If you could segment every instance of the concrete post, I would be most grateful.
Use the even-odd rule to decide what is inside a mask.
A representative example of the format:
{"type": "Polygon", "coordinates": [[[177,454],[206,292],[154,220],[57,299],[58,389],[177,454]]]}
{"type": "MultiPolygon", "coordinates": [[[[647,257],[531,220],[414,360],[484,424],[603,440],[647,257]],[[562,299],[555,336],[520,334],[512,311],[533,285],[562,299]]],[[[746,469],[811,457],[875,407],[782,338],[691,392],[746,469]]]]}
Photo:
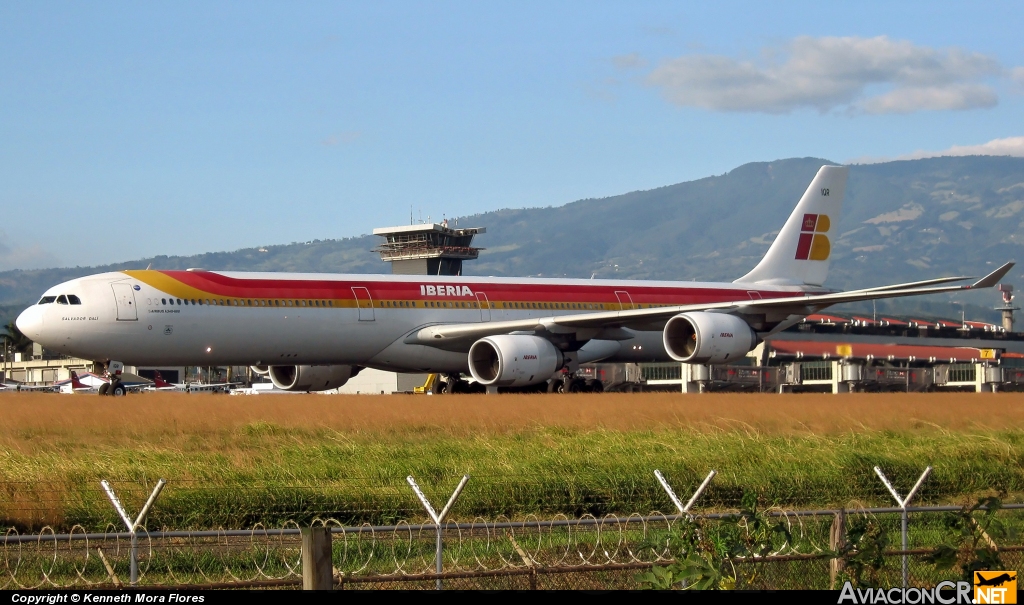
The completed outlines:
{"type": "MultiPolygon", "coordinates": [[[[837,552],[841,550],[845,547],[845,510],[841,509],[834,517],[830,532],[830,551],[837,552]]],[[[830,588],[835,591],[838,575],[843,569],[845,565],[845,560],[840,557],[836,557],[830,560],[830,588]]]]}
{"type": "Polygon", "coordinates": [[[333,590],[332,537],[329,528],[321,526],[319,527],[300,528],[301,540],[301,562],[302,568],[303,590],[333,590]]]}

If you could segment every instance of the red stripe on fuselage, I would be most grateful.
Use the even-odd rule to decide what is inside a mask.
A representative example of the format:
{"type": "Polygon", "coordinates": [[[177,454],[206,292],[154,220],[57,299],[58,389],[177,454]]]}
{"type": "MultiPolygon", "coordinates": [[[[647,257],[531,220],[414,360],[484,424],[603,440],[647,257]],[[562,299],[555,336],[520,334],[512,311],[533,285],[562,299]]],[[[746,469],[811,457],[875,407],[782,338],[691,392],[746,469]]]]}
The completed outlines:
{"type": "MultiPolygon", "coordinates": [[[[744,289],[673,286],[660,287],[637,285],[592,285],[522,283],[518,284],[450,281],[431,281],[429,276],[418,282],[361,280],[346,281],[326,280],[290,280],[255,278],[240,279],[211,272],[187,271],[160,271],[165,275],[193,288],[218,296],[241,298],[353,300],[352,287],[366,287],[374,299],[419,300],[475,300],[475,294],[485,294],[491,302],[524,302],[619,303],[616,292],[626,292],[635,305],[657,304],[670,305],[697,304],[746,299],[753,290],[744,289]],[[459,285],[460,295],[421,295],[420,285],[459,285]],[[468,286],[474,295],[461,295],[461,286],[468,286]]],[[[755,290],[763,298],[790,297],[800,293],[765,290],[755,290]]]]}

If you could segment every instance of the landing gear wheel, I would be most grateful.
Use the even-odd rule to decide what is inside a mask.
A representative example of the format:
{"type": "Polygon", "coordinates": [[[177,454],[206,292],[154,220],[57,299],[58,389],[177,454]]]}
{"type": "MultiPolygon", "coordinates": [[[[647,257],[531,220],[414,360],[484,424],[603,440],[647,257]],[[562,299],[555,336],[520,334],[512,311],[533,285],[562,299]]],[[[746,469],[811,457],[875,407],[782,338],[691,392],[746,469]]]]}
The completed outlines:
{"type": "Polygon", "coordinates": [[[561,382],[558,388],[558,392],[563,393],[578,393],[585,390],[585,384],[584,380],[566,376],[561,382]]]}
{"type": "Polygon", "coordinates": [[[126,389],[122,383],[118,382],[110,385],[109,394],[113,396],[118,397],[125,396],[127,393],[126,389]]]}
{"type": "Polygon", "coordinates": [[[444,394],[452,394],[468,392],[468,385],[465,381],[461,380],[461,376],[458,374],[453,374],[447,376],[440,391],[444,394]]]}
{"type": "Polygon", "coordinates": [[[109,383],[105,383],[100,386],[98,390],[98,394],[102,396],[110,394],[109,393],[110,385],[109,383]]]}
{"type": "Polygon", "coordinates": [[[560,392],[559,387],[561,384],[561,379],[550,379],[547,384],[547,393],[555,393],[560,392]]]}
{"type": "Polygon", "coordinates": [[[586,380],[586,389],[588,392],[599,393],[603,392],[604,390],[603,384],[601,380],[596,379],[586,380]]]}

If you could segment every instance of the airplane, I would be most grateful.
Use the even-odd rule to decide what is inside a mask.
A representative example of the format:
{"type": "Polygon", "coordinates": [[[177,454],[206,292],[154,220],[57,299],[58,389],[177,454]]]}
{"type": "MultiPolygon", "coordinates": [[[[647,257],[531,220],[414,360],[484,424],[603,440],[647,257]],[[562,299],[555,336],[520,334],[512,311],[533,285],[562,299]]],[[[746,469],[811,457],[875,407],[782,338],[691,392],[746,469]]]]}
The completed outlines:
{"type": "MultiPolygon", "coordinates": [[[[68,379],[56,382],[50,387],[64,394],[81,393],[92,393],[109,394],[121,397],[129,392],[144,390],[149,381],[127,380],[122,379],[120,370],[114,370],[115,380],[111,381],[109,377],[102,376],[89,372],[79,375],[76,371],[72,370],[68,379]],[[83,382],[84,378],[89,383],[83,382]]],[[[117,367],[115,362],[112,366],[117,367]]]]}
{"type": "Polygon", "coordinates": [[[239,386],[243,383],[232,382],[214,383],[170,383],[163,379],[162,374],[158,371],[154,371],[153,385],[143,389],[147,391],[166,391],[201,392],[226,392],[235,387],[239,386]]]}
{"type": "Polygon", "coordinates": [[[185,385],[172,384],[163,379],[161,372],[154,371],[153,385],[147,388],[146,390],[153,390],[157,391],[164,390],[179,390],[185,385]]]}
{"type": "Polygon", "coordinates": [[[54,383],[58,388],[61,393],[97,393],[101,386],[110,383],[107,379],[90,372],[86,372],[86,378],[92,383],[97,384],[84,384],[77,372],[72,370],[68,379],[54,383]]]}
{"type": "Polygon", "coordinates": [[[53,392],[57,391],[58,387],[54,384],[42,385],[30,385],[14,382],[4,382],[0,384],[0,391],[13,391],[17,392],[30,391],[53,392]]]}
{"type": "Polygon", "coordinates": [[[948,277],[848,291],[824,288],[849,168],[827,165],[820,168],[763,258],[751,271],[731,283],[664,281],[230,272],[201,270],[128,270],[81,277],[54,286],[16,319],[18,327],[25,335],[53,351],[106,363],[141,365],[248,365],[285,391],[321,391],[339,387],[364,367],[401,372],[445,374],[457,384],[465,373],[488,389],[534,387],[563,375],[563,390],[572,390],[579,364],[598,361],[627,362],[673,361],[694,364],[725,364],[743,357],[761,341],[830,306],[843,303],[994,287],[1014,264],[1010,262],[968,285],[948,285],[970,277],[948,277]],[[69,304],[50,304],[65,297],[69,304]]]}

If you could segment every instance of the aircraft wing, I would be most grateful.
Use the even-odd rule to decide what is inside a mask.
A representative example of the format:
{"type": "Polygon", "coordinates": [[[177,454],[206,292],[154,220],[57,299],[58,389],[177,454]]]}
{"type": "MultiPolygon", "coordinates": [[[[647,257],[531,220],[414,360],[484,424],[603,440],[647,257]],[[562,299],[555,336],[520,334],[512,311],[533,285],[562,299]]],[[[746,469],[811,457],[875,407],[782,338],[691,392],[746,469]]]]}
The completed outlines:
{"type": "Polygon", "coordinates": [[[555,316],[508,321],[454,324],[440,324],[420,328],[407,336],[404,342],[451,350],[467,350],[478,339],[488,336],[518,332],[563,334],[575,332],[580,340],[598,339],[624,340],[629,338],[629,333],[620,329],[626,327],[641,330],[659,330],[672,317],[684,312],[715,311],[734,313],[742,315],[771,314],[777,316],[808,315],[834,304],[880,299],[924,295],[993,287],[997,284],[1015,264],[1010,261],[986,276],[969,285],[950,286],[938,285],[970,278],[950,277],[843,292],[754,300],[746,299],[726,302],[555,316]]]}
{"type": "Polygon", "coordinates": [[[29,385],[7,383],[0,385],[0,390],[19,391],[54,391],[60,388],[56,385],[51,384],[49,385],[29,385]]]}

